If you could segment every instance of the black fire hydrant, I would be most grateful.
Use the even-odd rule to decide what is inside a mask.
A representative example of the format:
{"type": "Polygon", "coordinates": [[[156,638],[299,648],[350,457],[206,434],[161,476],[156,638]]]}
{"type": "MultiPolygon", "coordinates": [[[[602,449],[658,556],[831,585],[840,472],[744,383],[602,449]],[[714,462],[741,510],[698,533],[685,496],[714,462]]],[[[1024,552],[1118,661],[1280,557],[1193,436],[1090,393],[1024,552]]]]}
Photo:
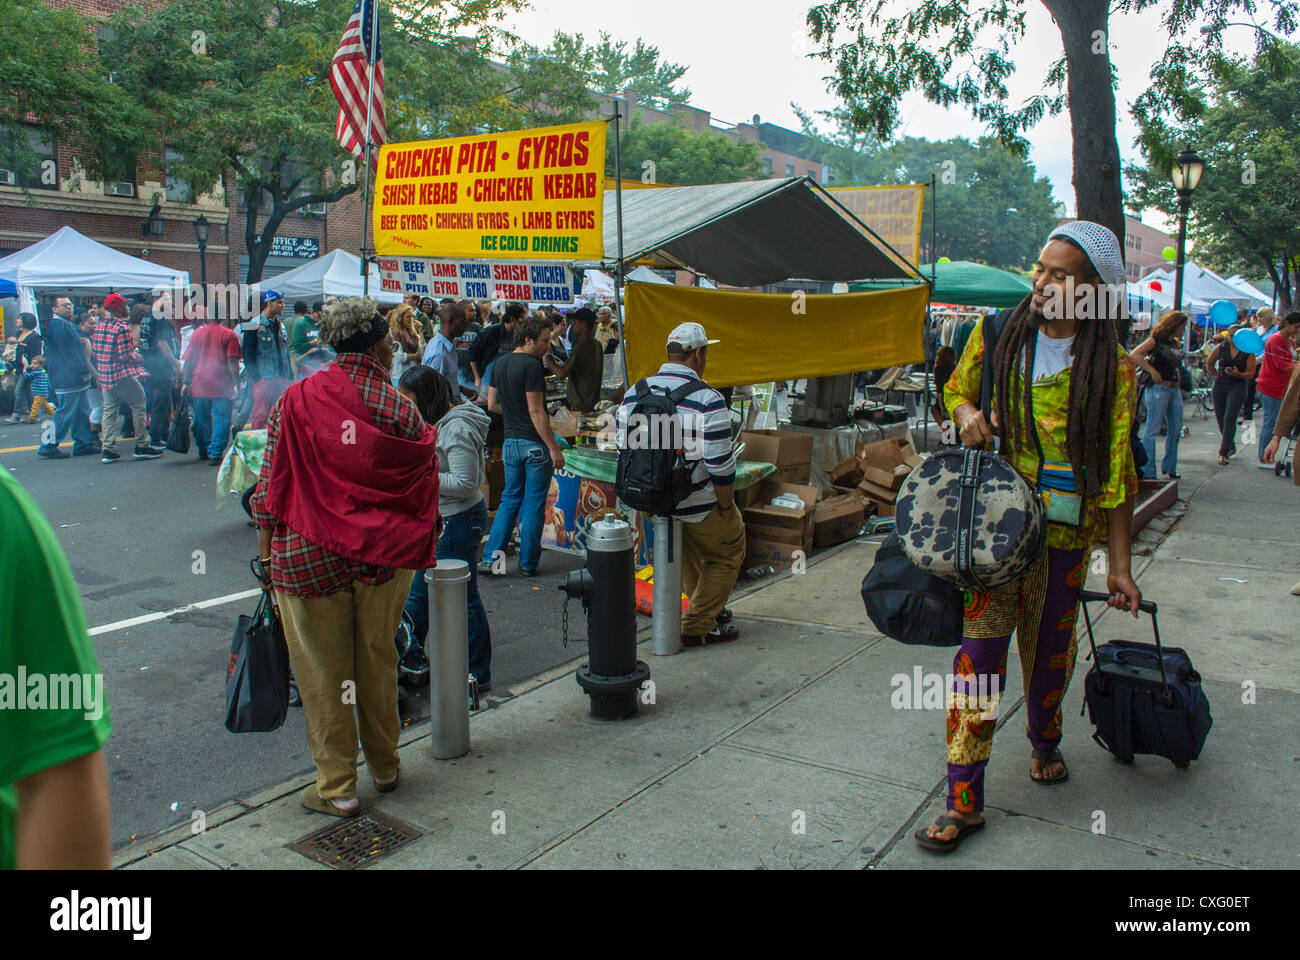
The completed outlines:
{"type": "Polygon", "coordinates": [[[587,568],[572,572],[557,586],[569,598],[580,599],[587,615],[589,659],[577,672],[577,682],[590,696],[590,716],[602,720],[624,719],[636,715],[638,692],[650,676],[649,666],[636,658],[636,630],[634,564],[634,541],[632,528],[623,520],[607,519],[594,523],[587,532],[587,568]]]}

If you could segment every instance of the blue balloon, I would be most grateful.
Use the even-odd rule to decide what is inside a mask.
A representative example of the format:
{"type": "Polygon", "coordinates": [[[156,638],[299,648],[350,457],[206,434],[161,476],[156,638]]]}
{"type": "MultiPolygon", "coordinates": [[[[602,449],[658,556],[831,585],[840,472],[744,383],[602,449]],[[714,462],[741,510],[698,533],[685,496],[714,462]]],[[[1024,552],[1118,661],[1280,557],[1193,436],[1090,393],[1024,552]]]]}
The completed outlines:
{"type": "Polygon", "coordinates": [[[1258,332],[1252,329],[1243,328],[1234,335],[1233,342],[1237,349],[1245,353],[1258,355],[1264,351],[1264,340],[1258,332]]]}
{"type": "Polygon", "coordinates": [[[1217,327],[1226,327],[1236,322],[1238,314],[1237,308],[1227,300],[1217,300],[1211,306],[1209,312],[1209,318],[1212,324],[1217,327]]]}

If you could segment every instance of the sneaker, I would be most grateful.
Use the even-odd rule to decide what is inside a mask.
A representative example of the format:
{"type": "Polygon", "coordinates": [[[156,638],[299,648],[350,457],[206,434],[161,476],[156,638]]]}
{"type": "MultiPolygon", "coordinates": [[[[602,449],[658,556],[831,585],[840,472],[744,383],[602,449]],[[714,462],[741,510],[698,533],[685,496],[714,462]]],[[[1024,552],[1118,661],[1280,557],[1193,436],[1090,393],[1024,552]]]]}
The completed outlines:
{"type": "Polygon", "coordinates": [[[1265,462],[1261,460],[1257,460],[1256,466],[1261,469],[1270,470],[1274,470],[1274,465],[1265,462]]]}
{"type": "Polygon", "coordinates": [[[121,455],[115,452],[114,450],[106,448],[101,453],[101,462],[107,464],[116,463],[121,459],[121,455]]]}
{"type": "Polygon", "coordinates": [[[716,621],[719,625],[731,623],[734,618],[734,614],[732,610],[728,608],[724,608],[717,616],[716,621]]]}
{"type": "Polygon", "coordinates": [[[494,576],[504,576],[504,573],[497,573],[491,561],[480,561],[477,566],[478,571],[481,575],[494,576]]]}
{"type": "Polygon", "coordinates": [[[146,445],[136,447],[134,453],[134,459],[156,459],[162,457],[165,451],[160,448],[146,445]]]}
{"type": "Polygon", "coordinates": [[[1292,595],[1300,596],[1300,583],[1297,583],[1290,591],[1292,595]]]}
{"type": "Polygon", "coordinates": [[[48,459],[65,459],[70,458],[70,454],[67,453],[54,446],[51,447],[38,449],[38,456],[48,459]]]}
{"type": "Polygon", "coordinates": [[[7,419],[9,423],[19,423],[21,418],[19,414],[15,413],[8,417],[7,419]]]}
{"type": "Polygon", "coordinates": [[[734,641],[739,638],[739,629],[733,624],[728,623],[717,625],[705,635],[687,635],[683,634],[681,638],[683,646],[694,647],[734,641]]]}
{"type": "Polygon", "coordinates": [[[537,569],[529,570],[520,567],[520,571],[523,576],[528,577],[534,577],[538,575],[537,569]]]}
{"type": "Polygon", "coordinates": [[[73,445],[72,452],[72,456],[77,457],[91,455],[100,453],[101,449],[98,445],[92,444],[84,446],[73,445]]]}

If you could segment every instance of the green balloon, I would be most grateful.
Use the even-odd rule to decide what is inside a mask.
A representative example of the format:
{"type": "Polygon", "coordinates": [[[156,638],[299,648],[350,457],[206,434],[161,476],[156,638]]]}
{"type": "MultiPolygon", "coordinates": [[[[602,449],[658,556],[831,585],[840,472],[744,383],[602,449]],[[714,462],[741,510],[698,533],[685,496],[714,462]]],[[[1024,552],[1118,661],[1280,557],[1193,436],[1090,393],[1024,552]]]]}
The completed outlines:
{"type": "Polygon", "coordinates": [[[1165,260],[1172,262],[1176,260],[1177,256],[1177,251],[1175,247],[1171,246],[1167,246],[1162,250],[1162,255],[1165,260]]]}
{"type": "Polygon", "coordinates": [[[940,264],[945,264],[951,262],[950,258],[946,257],[940,257],[937,262],[940,264]]]}

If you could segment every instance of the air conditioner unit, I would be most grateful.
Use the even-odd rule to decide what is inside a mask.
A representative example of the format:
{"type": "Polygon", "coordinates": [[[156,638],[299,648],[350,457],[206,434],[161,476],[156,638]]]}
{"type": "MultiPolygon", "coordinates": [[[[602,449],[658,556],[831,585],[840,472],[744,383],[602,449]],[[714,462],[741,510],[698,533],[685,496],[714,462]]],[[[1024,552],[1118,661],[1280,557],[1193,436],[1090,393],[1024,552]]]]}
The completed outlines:
{"type": "Polygon", "coordinates": [[[13,171],[5,169],[0,169],[0,185],[15,186],[17,181],[16,175],[13,171]]]}
{"type": "Polygon", "coordinates": [[[107,192],[109,196],[134,197],[136,194],[135,184],[131,182],[114,182],[109,185],[107,192]]]}
{"type": "Polygon", "coordinates": [[[325,202],[321,202],[307,205],[303,208],[304,215],[325,215],[327,206],[325,202]]]}

